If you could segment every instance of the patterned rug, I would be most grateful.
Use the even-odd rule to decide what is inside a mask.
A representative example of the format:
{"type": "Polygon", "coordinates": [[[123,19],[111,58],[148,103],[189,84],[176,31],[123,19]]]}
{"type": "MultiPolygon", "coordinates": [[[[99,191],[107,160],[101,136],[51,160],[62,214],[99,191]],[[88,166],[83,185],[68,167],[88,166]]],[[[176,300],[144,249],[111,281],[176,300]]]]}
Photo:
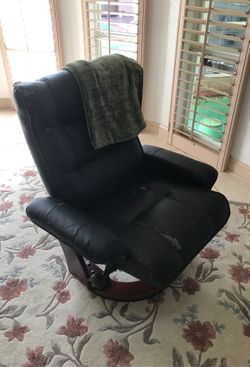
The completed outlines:
{"type": "Polygon", "coordinates": [[[93,295],[72,276],[68,272],[63,255],[57,240],[32,224],[25,214],[25,207],[34,197],[45,194],[44,188],[35,169],[23,169],[10,176],[0,187],[0,367],[81,367],[85,366],[94,367],[106,366],[111,367],[147,366],[166,367],[236,367],[250,366],[250,205],[231,203],[232,214],[227,225],[192,262],[175,282],[160,295],[150,299],[134,303],[121,303],[105,300],[93,295]]]}

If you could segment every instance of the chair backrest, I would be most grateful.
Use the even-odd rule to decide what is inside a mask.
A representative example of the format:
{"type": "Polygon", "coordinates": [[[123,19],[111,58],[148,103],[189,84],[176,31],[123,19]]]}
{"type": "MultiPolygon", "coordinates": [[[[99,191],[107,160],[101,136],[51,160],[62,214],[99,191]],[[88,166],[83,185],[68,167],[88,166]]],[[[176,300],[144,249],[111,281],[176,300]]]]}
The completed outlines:
{"type": "Polygon", "coordinates": [[[63,70],[38,81],[28,83],[24,82],[16,83],[14,87],[14,98],[18,115],[28,144],[43,181],[50,195],[64,200],[76,206],[88,209],[99,204],[107,198],[131,184],[143,174],[143,152],[139,140],[135,138],[127,142],[116,144],[96,150],[92,147],[89,138],[79,89],[72,75],[67,71],[63,70]]]}

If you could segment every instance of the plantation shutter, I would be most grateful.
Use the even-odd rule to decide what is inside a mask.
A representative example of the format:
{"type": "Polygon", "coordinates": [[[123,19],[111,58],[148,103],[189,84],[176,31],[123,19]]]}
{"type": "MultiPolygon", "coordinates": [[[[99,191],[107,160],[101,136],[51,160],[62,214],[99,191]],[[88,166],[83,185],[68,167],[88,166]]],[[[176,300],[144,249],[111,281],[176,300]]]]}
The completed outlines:
{"type": "MultiPolygon", "coordinates": [[[[180,137],[185,137],[194,146],[196,141],[203,146],[210,147],[204,154],[210,155],[211,164],[218,166],[220,151],[224,149],[227,144],[226,140],[230,127],[233,122],[233,112],[236,107],[236,99],[241,87],[242,78],[246,77],[243,72],[245,63],[248,56],[248,47],[250,34],[249,29],[249,14],[250,4],[249,0],[221,0],[217,1],[211,0],[185,0],[182,5],[177,50],[177,57],[170,119],[171,129],[171,141],[185,141],[180,137]]],[[[199,151],[197,147],[196,151],[199,156],[199,151]]]]}
{"type": "Polygon", "coordinates": [[[113,54],[117,53],[122,54],[135,60],[142,64],[143,62],[143,41],[144,21],[145,5],[144,0],[105,0],[101,1],[97,0],[82,0],[82,9],[84,30],[85,48],[85,55],[86,59],[91,60],[101,56],[113,54]]]}

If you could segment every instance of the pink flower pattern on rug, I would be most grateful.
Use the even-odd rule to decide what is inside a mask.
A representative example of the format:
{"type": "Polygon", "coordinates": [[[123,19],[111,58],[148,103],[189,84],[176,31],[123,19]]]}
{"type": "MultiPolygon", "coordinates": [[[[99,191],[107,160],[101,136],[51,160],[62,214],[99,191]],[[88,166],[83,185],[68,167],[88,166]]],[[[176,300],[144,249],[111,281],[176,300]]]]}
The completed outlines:
{"type": "Polygon", "coordinates": [[[250,281],[250,267],[244,265],[244,263],[240,262],[242,263],[238,263],[235,265],[230,265],[229,270],[228,270],[230,274],[232,279],[238,283],[249,283],[250,281]]]}
{"type": "Polygon", "coordinates": [[[211,247],[207,247],[201,251],[200,256],[201,257],[205,259],[209,259],[212,260],[217,259],[220,255],[220,254],[219,250],[211,247]]]}
{"type": "Polygon", "coordinates": [[[187,277],[187,278],[183,280],[183,284],[182,288],[181,288],[183,292],[185,292],[190,295],[194,295],[196,292],[200,291],[200,285],[198,281],[194,279],[190,278],[192,277],[187,277]]]}
{"type": "Polygon", "coordinates": [[[187,323],[187,327],[183,329],[183,336],[186,340],[189,343],[193,346],[195,350],[197,350],[201,352],[205,352],[214,345],[213,344],[211,340],[211,339],[215,339],[216,335],[215,331],[213,327],[209,321],[202,323],[198,320],[193,320],[187,323]]]}
{"type": "MultiPolygon", "coordinates": [[[[35,168],[26,168],[10,176],[9,180],[0,185],[0,256],[1,260],[0,283],[0,365],[4,367],[91,367],[96,366],[119,367],[151,366],[194,367],[221,367],[241,365],[248,365],[250,332],[250,244],[249,240],[250,220],[250,204],[231,204],[232,215],[227,225],[201,252],[183,272],[164,292],[144,301],[128,303],[105,300],[92,294],[77,280],[69,273],[64,257],[57,240],[31,222],[25,213],[26,206],[34,197],[47,194],[35,168]],[[233,347],[228,350],[227,343],[233,347]]],[[[119,271],[114,276],[119,277],[119,271]]]]}
{"type": "Polygon", "coordinates": [[[26,245],[22,247],[22,249],[17,252],[17,256],[21,257],[22,258],[28,258],[30,256],[34,256],[34,255],[36,251],[36,249],[31,245],[26,245]]]}
{"type": "Polygon", "coordinates": [[[31,330],[26,326],[21,326],[18,324],[17,324],[13,326],[12,330],[7,331],[4,333],[5,337],[7,337],[9,341],[11,341],[16,338],[19,341],[23,341],[25,333],[26,333],[31,330]]]}
{"type": "Polygon", "coordinates": [[[107,359],[107,364],[106,362],[107,367],[131,367],[131,361],[134,360],[134,356],[125,348],[121,345],[119,345],[117,341],[114,342],[111,338],[106,345],[104,347],[103,353],[106,355],[107,359]]]}
{"type": "Polygon", "coordinates": [[[83,324],[82,324],[84,320],[83,318],[76,318],[76,319],[72,316],[68,316],[66,326],[61,326],[57,332],[58,335],[64,335],[70,338],[81,336],[87,332],[88,328],[83,324]]]}
{"type": "Polygon", "coordinates": [[[20,296],[21,292],[24,292],[27,288],[27,280],[25,279],[19,280],[21,279],[8,279],[4,284],[0,286],[0,296],[2,299],[3,300],[9,301],[20,296]]]}
{"type": "Polygon", "coordinates": [[[26,354],[28,361],[21,366],[24,367],[45,367],[47,364],[47,358],[43,353],[43,347],[39,347],[35,350],[30,350],[32,349],[28,348],[27,347],[26,354]]]}

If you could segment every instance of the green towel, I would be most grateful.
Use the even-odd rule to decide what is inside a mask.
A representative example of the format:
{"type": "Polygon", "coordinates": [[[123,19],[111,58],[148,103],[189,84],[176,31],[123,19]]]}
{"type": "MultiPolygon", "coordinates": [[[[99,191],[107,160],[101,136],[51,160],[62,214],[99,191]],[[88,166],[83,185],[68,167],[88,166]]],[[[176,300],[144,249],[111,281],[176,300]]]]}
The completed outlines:
{"type": "Polygon", "coordinates": [[[101,57],[90,62],[81,60],[65,65],[65,69],[71,72],[76,80],[80,90],[84,107],[89,135],[92,144],[95,149],[103,147],[112,144],[126,141],[138,136],[139,133],[146,125],[142,115],[140,104],[142,95],[143,75],[142,67],[135,61],[122,55],[113,55],[101,57]]]}

